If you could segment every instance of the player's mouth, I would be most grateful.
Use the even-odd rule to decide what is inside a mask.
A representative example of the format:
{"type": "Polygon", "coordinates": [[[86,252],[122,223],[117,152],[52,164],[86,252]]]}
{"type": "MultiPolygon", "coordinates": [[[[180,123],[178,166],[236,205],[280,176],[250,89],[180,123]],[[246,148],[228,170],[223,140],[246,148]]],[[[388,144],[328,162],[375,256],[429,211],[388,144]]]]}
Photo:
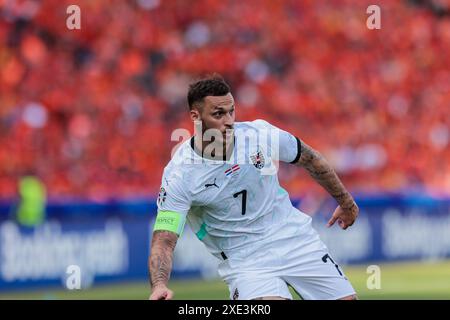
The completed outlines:
{"type": "Polygon", "coordinates": [[[232,129],[227,129],[226,131],[221,134],[223,134],[223,138],[229,138],[233,136],[234,130],[232,129]]]}

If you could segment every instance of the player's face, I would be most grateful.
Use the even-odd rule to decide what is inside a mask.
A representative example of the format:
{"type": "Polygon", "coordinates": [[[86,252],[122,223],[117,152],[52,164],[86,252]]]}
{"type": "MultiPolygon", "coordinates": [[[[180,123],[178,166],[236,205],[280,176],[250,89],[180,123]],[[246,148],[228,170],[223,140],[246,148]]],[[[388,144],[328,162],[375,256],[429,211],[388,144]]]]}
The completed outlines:
{"type": "Polygon", "coordinates": [[[215,129],[221,132],[222,141],[227,140],[229,141],[233,133],[232,131],[235,119],[235,111],[234,100],[232,94],[228,93],[227,95],[221,96],[208,96],[204,98],[204,102],[203,107],[199,113],[200,119],[202,121],[203,131],[204,132],[209,129],[215,129]]]}

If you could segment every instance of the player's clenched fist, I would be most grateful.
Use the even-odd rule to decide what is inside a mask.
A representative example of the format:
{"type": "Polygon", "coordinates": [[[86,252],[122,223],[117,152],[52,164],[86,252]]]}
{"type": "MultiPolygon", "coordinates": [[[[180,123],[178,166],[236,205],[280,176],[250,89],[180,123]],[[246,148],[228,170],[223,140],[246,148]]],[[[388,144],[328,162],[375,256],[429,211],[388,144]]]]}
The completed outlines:
{"type": "Polygon", "coordinates": [[[171,300],[173,297],[173,292],[165,286],[164,285],[160,285],[153,288],[152,292],[149,298],[149,300],[171,300]]]}

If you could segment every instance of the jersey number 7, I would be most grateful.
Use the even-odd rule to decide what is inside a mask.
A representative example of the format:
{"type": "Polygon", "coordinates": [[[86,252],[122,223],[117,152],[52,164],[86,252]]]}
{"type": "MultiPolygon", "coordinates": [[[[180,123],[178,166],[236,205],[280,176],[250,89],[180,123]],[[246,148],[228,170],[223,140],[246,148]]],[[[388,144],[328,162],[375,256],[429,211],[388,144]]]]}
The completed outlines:
{"type": "Polygon", "coordinates": [[[245,215],[246,211],[246,206],[247,194],[247,190],[244,189],[244,190],[238,192],[234,194],[233,195],[234,198],[237,198],[241,193],[242,195],[242,215],[245,215]]]}

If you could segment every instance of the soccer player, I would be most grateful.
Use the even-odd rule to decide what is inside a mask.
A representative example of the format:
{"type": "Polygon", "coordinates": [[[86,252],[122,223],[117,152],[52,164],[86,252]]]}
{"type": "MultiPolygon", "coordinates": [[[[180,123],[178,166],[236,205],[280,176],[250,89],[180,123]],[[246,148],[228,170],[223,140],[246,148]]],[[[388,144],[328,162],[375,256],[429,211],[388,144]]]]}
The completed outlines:
{"type": "Polygon", "coordinates": [[[218,272],[230,289],[230,299],[292,299],[288,286],[292,287],[304,299],[356,299],[355,291],[341,269],[331,257],[326,247],[311,225],[311,217],[300,211],[291,204],[288,193],[280,186],[276,172],[276,161],[281,161],[305,168],[314,180],[326,189],[339,205],[328,222],[329,227],[336,222],[344,230],[354,223],[359,210],[354,200],[324,157],[300,139],[262,120],[247,122],[235,122],[235,103],[228,84],[217,74],[189,85],[188,100],[191,118],[195,125],[194,136],[181,144],[164,170],[158,201],[158,212],[153,231],[149,268],[152,291],[149,299],[171,299],[174,293],[167,287],[172,267],[173,252],[186,220],[194,232],[212,254],[221,260],[218,272]]]}

